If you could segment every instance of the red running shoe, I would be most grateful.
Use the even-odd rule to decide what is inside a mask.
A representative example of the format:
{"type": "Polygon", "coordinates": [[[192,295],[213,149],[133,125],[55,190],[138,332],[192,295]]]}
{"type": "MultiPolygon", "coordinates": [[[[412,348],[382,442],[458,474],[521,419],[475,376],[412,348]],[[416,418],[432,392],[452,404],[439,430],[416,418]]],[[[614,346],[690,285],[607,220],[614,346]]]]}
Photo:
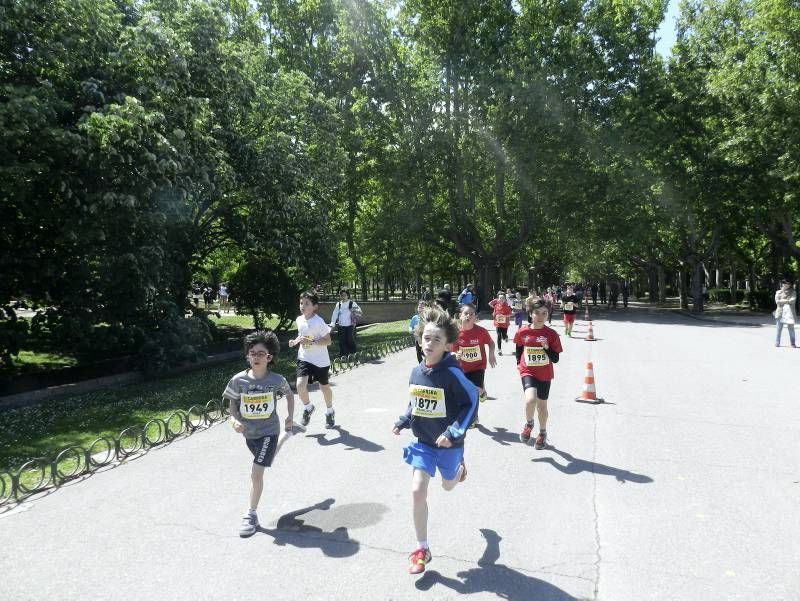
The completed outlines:
{"type": "Polygon", "coordinates": [[[535,441],[535,448],[540,450],[545,448],[547,443],[547,436],[546,432],[541,431],[538,435],[535,441]]]}
{"type": "Polygon", "coordinates": [[[419,548],[410,554],[409,558],[410,564],[408,570],[409,574],[419,574],[425,571],[426,565],[428,563],[432,560],[432,556],[428,548],[419,548]]]}
{"type": "Polygon", "coordinates": [[[522,431],[519,436],[520,441],[523,443],[527,443],[530,441],[533,425],[526,423],[522,431]]]}

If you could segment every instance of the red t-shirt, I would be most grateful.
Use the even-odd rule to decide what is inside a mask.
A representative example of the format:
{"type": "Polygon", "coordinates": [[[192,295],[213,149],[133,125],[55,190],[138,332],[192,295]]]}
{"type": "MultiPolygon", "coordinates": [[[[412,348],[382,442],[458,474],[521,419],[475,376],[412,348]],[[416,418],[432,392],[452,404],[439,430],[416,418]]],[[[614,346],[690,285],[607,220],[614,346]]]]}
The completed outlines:
{"type": "Polygon", "coordinates": [[[507,329],[509,327],[510,319],[512,312],[511,306],[506,303],[498,303],[493,307],[494,324],[495,328],[507,329]]]}
{"type": "Polygon", "coordinates": [[[562,353],[562,348],[558,334],[552,329],[546,326],[539,329],[533,329],[530,325],[525,325],[516,332],[514,339],[515,346],[523,346],[523,352],[518,365],[518,369],[521,376],[532,376],[541,381],[548,381],[553,379],[554,375],[553,365],[537,338],[546,337],[550,348],[557,353],[562,353]]]}
{"type": "Polygon", "coordinates": [[[491,338],[487,330],[480,326],[475,325],[469,330],[461,330],[457,340],[453,345],[453,351],[456,352],[460,349],[462,353],[462,358],[458,361],[460,366],[465,373],[480,370],[485,370],[487,365],[487,356],[486,345],[491,344],[491,338]]]}

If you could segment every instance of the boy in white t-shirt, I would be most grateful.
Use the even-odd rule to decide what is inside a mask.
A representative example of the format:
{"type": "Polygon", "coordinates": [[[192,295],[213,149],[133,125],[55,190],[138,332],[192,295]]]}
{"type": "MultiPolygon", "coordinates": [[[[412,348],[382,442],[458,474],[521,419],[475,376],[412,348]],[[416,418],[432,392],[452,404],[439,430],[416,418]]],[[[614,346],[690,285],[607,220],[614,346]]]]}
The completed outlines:
{"type": "Polygon", "coordinates": [[[319,306],[318,296],[311,292],[303,292],[300,296],[300,315],[297,319],[298,337],[289,341],[289,347],[299,346],[298,353],[296,386],[298,394],[304,406],[301,423],[306,427],[315,408],[309,399],[308,387],[309,377],[319,382],[326,406],[326,427],[331,428],[335,426],[332,392],[329,382],[330,361],[327,346],[331,344],[330,328],[326,322],[316,314],[319,306]]]}

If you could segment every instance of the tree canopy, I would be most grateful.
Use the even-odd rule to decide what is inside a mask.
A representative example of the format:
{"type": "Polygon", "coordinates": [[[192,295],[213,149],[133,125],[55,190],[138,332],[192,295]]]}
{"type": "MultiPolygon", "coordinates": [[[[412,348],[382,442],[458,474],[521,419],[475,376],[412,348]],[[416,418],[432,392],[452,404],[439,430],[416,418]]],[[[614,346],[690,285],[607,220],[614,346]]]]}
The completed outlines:
{"type": "Polygon", "coordinates": [[[210,324],[200,316],[185,317],[191,280],[202,272],[233,280],[254,313],[269,311],[287,318],[292,293],[315,282],[358,282],[362,296],[373,279],[419,284],[457,272],[476,276],[484,293],[528,275],[544,286],[566,276],[639,278],[654,299],[665,295],[664,282],[676,273],[685,303],[690,280],[697,309],[708,270],[726,270],[731,288],[745,276],[752,292],[798,270],[800,217],[800,54],[800,12],[792,0],[683,0],[676,46],[666,59],[653,51],[667,0],[408,0],[396,2],[377,0],[6,0],[0,18],[0,353],[7,364],[25,336],[46,334],[62,344],[99,352],[114,348],[142,354],[156,367],[191,357],[208,339],[210,324]],[[44,309],[30,325],[17,319],[11,303],[20,297],[44,309]],[[257,296],[277,287],[281,291],[259,303],[257,296]]]}

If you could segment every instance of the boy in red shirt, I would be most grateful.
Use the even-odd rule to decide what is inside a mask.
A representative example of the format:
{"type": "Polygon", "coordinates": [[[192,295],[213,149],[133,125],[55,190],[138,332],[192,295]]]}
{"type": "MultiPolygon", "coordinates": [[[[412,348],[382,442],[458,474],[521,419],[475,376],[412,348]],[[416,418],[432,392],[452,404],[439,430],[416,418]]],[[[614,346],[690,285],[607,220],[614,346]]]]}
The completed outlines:
{"type": "Polygon", "coordinates": [[[532,322],[530,326],[526,325],[519,329],[514,338],[519,371],[521,376],[525,399],[525,414],[526,422],[520,435],[520,441],[527,444],[530,440],[534,422],[534,410],[538,411],[540,431],[535,441],[535,449],[542,449],[546,446],[547,434],[546,428],[548,416],[547,401],[552,380],[554,376],[553,364],[558,362],[562,348],[559,337],[555,331],[544,324],[549,314],[546,304],[539,299],[528,303],[527,309],[532,322]]]}
{"type": "Polygon", "coordinates": [[[512,312],[512,308],[506,301],[506,295],[502,292],[498,294],[497,301],[493,308],[493,314],[494,324],[497,334],[497,342],[498,354],[502,356],[502,340],[508,341],[508,329],[512,312]]]}
{"type": "Polygon", "coordinates": [[[488,344],[488,361],[492,368],[496,367],[495,346],[487,330],[476,324],[476,307],[471,304],[463,304],[460,311],[460,330],[458,338],[452,347],[461,368],[465,375],[479,390],[479,399],[482,403],[486,398],[484,383],[484,378],[487,362],[487,354],[485,348],[488,344]]]}

